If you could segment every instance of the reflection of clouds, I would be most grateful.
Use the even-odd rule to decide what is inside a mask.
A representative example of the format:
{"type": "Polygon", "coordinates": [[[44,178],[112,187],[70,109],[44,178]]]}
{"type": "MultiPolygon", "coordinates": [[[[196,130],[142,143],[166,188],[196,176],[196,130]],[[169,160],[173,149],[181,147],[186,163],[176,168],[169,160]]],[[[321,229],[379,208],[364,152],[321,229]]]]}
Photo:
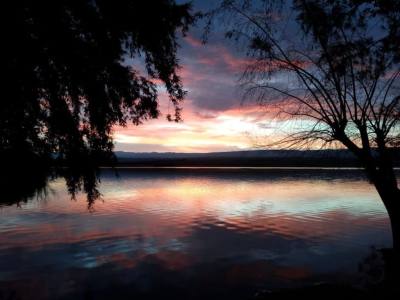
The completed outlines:
{"type": "MultiPolygon", "coordinates": [[[[367,182],[360,181],[356,182],[335,181],[289,180],[261,182],[245,181],[239,181],[232,184],[228,182],[198,178],[183,178],[164,180],[155,180],[150,178],[145,180],[140,180],[133,186],[126,182],[121,182],[124,192],[118,191],[118,201],[123,201],[123,196],[125,192],[126,202],[117,204],[129,208],[129,200],[139,197],[153,200],[135,202],[134,210],[147,210],[151,211],[164,210],[179,210],[188,213],[202,213],[202,211],[213,212],[218,217],[254,213],[262,213],[277,214],[282,213],[296,215],[311,214],[335,210],[343,210],[353,215],[372,213],[376,215],[387,213],[384,208],[374,190],[367,182]]],[[[109,201],[114,201],[114,192],[107,189],[107,186],[103,186],[102,191],[109,201]]]]}
{"type": "Polygon", "coordinates": [[[37,273],[43,265],[50,266],[53,272],[64,272],[72,268],[97,269],[112,265],[112,272],[138,272],[148,277],[154,276],[154,268],[163,272],[187,272],[201,277],[218,270],[220,276],[229,283],[250,281],[260,277],[260,281],[304,280],[314,274],[356,269],[357,260],[371,245],[388,246],[390,242],[390,231],[387,217],[382,204],[373,190],[366,182],[359,180],[297,180],[295,174],[276,178],[266,174],[253,177],[236,173],[221,175],[203,175],[168,173],[121,173],[119,178],[103,176],[101,188],[104,201],[95,202],[95,212],[89,214],[84,196],[78,197],[77,201],[71,201],[64,185],[57,181],[51,186],[57,193],[44,202],[37,201],[33,207],[29,202],[21,207],[6,207],[1,210],[0,237],[0,278],[14,279],[26,272],[37,273]]]}
{"type": "MultiPolygon", "coordinates": [[[[386,215],[385,209],[371,187],[365,182],[283,180],[279,181],[226,181],[199,177],[160,179],[150,177],[144,178],[126,179],[122,176],[118,181],[118,189],[115,181],[104,180],[101,186],[104,202],[99,201],[95,205],[95,212],[88,215],[85,200],[71,201],[66,193],[60,192],[47,202],[36,202],[36,207],[32,207],[28,202],[29,210],[23,207],[11,214],[7,211],[13,208],[4,208],[7,218],[6,225],[10,228],[18,228],[19,232],[33,237],[32,242],[36,244],[49,243],[66,238],[72,242],[81,239],[109,236],[125,236],[129,234],[139,234],[147,236],[184,236],[190,228],[203,220],[219,221],[250,230],[254,227],[258,230],[269,230],[273,224],[275,230],[285,228],[285,234],[298,235],[308,231],[334,234],[341,230],[345,230],[346,222],[372,227],[375,222],[379,226],[383,226],[386,215]],[[57,220],[57,222],[43,223],[43,220],[57,220]],[[63,236],[57,235],[57,231],[63,231],[63,236]],[[327,225],[337,222],[337,226],[327,225]],[[37,209],[37,214],[30,211],[37,209]]],[[[8,243],[13,243],[13,237],[5,235],[1,238],[8,243]]]]}

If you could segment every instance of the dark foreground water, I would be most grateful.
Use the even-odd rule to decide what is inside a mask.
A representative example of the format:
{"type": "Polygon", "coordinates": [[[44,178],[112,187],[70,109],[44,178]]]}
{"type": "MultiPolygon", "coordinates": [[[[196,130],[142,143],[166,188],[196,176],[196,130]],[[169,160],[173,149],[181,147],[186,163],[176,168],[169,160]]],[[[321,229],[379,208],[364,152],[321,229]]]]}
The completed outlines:
{"type": "Polygon", "coordinates": [[[261,290],[309,285],[327,282],[357,282],[363,275],[357,270],[360,263],[371,251],[371,247],[391,247],[391,232],[387,214],[377,194],[358,171],[340,170],[195,170],[185,169],[163,170],[121,170],[118,179],[109,171],[105,171],[100,188],[103,196],[89,211],[84,194],[72,201],[62,180],[52,181],[46,197],[32,199],[25,204],[0,207],[0,298],[31,299],[95,299],[126,298],[133,299],[214,298],[247,299],[261,290]]]}

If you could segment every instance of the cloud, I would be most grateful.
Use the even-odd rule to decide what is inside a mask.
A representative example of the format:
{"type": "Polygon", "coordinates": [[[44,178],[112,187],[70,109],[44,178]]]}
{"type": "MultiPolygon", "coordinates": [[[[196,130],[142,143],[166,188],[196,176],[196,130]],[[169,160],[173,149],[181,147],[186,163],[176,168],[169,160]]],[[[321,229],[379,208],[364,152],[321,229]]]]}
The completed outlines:
{"type": "Polygon", "coordinates": [[[257,105],[236,107],[217,112],[213,110],[201,109],[195,106],[192,100],[188,100],[185,104],[183,114],[184,121],[179,123],[169,122],[163,118],[146,122],[139,126],[116,127],[114,137],[116,144],[116,150],[143,152],[149,151],[162,152],[201,152],[224,151],[250,149],[254,148],[255,143],[251,135],[264,136],[270,133],[272,128],[263,128],[258,126],[259,122],[269,123],[268,114],[257,105]]]}
{"type": "Polygon", "coordinates": [[[174,152],[176,149],[172,147],[165,146],[161,144],[155,144],[147,143],[149,144],[143,143],[127,143],[117,142],[115,143],[115,147],[118,151],[135,152],[174,152]]]}
{"type": "Polygon", "coordinates": [[[230,45],[223,42],[202,44],[201,40],[189,34],[183,41],[183,46],[179,54],[181,61],[182,68],[180,72],[184,85],[188,92],[188,97],[193,100],[193,105],[198,108],[212,110],[216,112],[240,106],[241,100],[240,90],[236,87],[240,76],[250,62],[250,60],[241,55],[228,46],[230,45]]]}
{"type": "Polygon", "coordinates": [[[204,45],[200,40],[196,38],[191,35],[187,35],[185,38],[185,41],[190,45],[193,47],[200,47],[204,45]]]}
{"type": "Polygon", "coordinates": [[[179,71],[183,85],[188,93],[182,105],[183,109],[182,113],[183,123],[173,123],[166,121],[165,115],[172,112],[173,108],[164,89],[160,88],[159,102],[162,115],[159,119],[146,121],[139,126],[114,127],[115,150],[142,152],[152,151],[161,152],[200,152],[223,151],[255,148],[254,137],[266,136],[269,140],[276,123],[270,123],[277,111],[272,108],[265,110],[251,100],[242,101],[241,91],[238,87],[238,79],[248,64],[253,62],[242,54],[238,53],[233,46],[219,35],[204,45],[196,35],[192,34],[181,40],[182,47],[179,51],[178,56],[182,67],[179,71]]]}
{"type": "Polygon", "coordinates": [[[213,112],[194,112],[195,115],[201,119],[214,119],[219,115],[213,112]]]}

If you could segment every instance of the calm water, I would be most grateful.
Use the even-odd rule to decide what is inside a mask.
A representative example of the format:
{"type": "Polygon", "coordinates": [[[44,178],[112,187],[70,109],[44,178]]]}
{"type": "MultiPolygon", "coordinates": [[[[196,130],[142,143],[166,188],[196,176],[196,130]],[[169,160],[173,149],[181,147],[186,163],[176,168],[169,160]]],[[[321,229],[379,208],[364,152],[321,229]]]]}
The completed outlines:
{"type": "Polygon", "coordinates": [[[161,296],[189,298],[211,296],[249,297],[261,289],[292,287],[323,282],[358,280],[358,265],[371,251],[371,247],[391,247],[390,225],[386,212],[375,191],[363,178],[358,171],[345,171],[267,170],[262,171],[218,170],[140,170],[121,170],[119,179],[106,170],[102,178],[101,191],[103,196],[89,211],[83,194],[71,201],[62,180],[52,181],[46,199],[33,199],[24,204],[0,207],[0,295],[16,295],[24,299],[60,298],[87,299],[109,298],[113,296],[140,296],[144,298],[161,296]]]}

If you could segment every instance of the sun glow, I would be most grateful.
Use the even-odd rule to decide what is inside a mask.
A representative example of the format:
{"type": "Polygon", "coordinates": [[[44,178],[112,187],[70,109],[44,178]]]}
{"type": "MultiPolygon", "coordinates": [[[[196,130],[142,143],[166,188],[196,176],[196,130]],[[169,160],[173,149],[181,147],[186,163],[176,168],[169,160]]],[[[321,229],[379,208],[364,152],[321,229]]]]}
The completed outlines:
{"type": "MultiPolygon", "coordinates": [[[[189,51],[190,55],[186,57],[186,52],[181,55],[182,59],[181,63],[182,67],[179,71],[185,90],[188,92],[183,104],[182,121],[178,123],[168,122],[163,114],[156,120],[147,120],[139,126],[129,125],[125,127],[114,127],[114,140],[116,144],[115,150],[139,152],[204,152],[227,151],[255,149],[258,145],[257,141],[261,136],[265,145],[267,140],[276,138],[276,124],[273,120],[276,114],[270,107],[268,111],[251,101],[242,102],[237,83],[238,77],[251,61],[239,55],[222,43],[202,45],[201,41],[191,36],[182,40],[184,51],[189,51]]],[[[171,113],[171,104],[165,89],[160,84],[159,89],[159,99],[160,111],[164,114],[171,113]]]]}
{"type": "Polygon", "coordinates": [[[137,151],[138,144],[142,147],[147,147],[148,151],[200,152],[224,151],[246,149],[250,149],[254,147],[252,136],[261,134],[265,135],[269,129],[260,128],[254,121],[256,117],[246,114],[242,116],[238,114],[236,110],[224,112],[214,116],[206,118],[197,114],[193,114],[190,110],[184,116],[184,121],[180,123],[170,123],[163,119],[154,120],[139,126],[129,126],[124,128],[120,127],[115,129],[114,138],[117,144],[117,150],[137,151]]]}

